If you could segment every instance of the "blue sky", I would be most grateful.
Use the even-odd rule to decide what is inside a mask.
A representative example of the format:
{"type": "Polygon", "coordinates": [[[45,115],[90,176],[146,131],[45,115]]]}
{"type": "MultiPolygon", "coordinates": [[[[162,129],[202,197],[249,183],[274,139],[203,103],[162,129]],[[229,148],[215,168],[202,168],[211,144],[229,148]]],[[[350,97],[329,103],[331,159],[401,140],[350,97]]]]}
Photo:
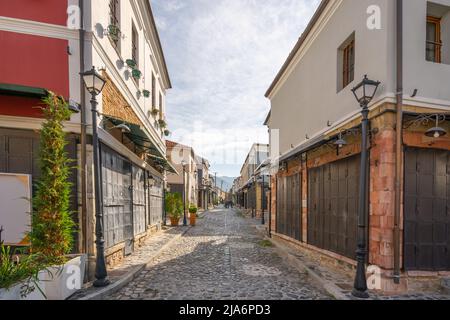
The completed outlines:
{"type": "Polygon", "coordinates": [[[268,143],[268,132],[263,123],[270,108],[270,102],[264,96],[265,92],[306,26],[321,0],[151,0],[152,5],[173,86],[167,96],[167,118],[172,134],[169,139],[195,147],[195,152],[211,161],[212,171],[217,171],[219,176],[239,176],[239,171],[253,142],[268,143]]]}

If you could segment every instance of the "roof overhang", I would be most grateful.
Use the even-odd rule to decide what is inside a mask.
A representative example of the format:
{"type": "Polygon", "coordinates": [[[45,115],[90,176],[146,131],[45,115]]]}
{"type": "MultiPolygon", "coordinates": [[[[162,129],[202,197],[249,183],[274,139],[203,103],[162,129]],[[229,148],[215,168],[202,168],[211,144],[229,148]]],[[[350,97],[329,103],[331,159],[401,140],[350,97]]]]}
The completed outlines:
{"type": "Polygon", "coordinates": [[[270,110],[263,124],[265,126],[267,126],[270,120],[271,116],[271,112],[270,110]]]}
{"type": "Polygon", "coordinates": [[[141,126],[119,119],[109,116],[104,115],[104,117],[114,125],[116,126],[121,124],[125,124],[129,127],[131,131],[123,134],[126,136],[138,147],[145,151],[150,158],[155,162],[161,166],[165,170],[178,175],[177,171],[170,163],[165,156],[161,154],[149,137],[141,127],[141,126]]]}
{"type": "Polygon", "coordinates": [[[18,96],[36,98],[42,98],[48,95],[48,91],[46,89],[35,87],[26,86],[11,84],[0,84],[0,94],[18,96]]]}

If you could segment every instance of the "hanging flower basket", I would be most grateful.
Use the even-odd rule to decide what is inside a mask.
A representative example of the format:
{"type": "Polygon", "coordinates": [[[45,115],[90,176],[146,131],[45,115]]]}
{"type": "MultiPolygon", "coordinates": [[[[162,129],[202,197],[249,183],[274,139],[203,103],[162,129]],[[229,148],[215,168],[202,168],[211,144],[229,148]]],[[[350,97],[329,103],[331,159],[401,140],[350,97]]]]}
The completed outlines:
{"type": "Polygon", "coordinates": [[[120,34],[121,32],[118,26],[112,24],[110,25],[109,25],[107,29],[109,37],[114,41],[118,41],[120,38],[120,34]]]}
{"type": "Polygon", "coordinates": [[[158,123],[161,129],[167,128],[166,127],[167,125],[165,121],[163,120],[159,120],[158,123]]]}
{"type": "Polygon", "coordinates": [[[151,113],[153,116],[157,116],[159,114],[159,110],[155,108],[154,107],[151,111],[151,113]]]}
{"type": "Polygon", "coordinates": [[[165,131],[164,129],[164,134],[167,138],[170,134],[170,131],[167,129],[165,131]]]}
{"type": "Polygon", "coordinates": [[[145,98],[149,98],[150,96],[150,91],[148,90],[143,90],[142,93],[145,98]]]}
{"type": "Polygon", "coordinates": [[[127,59],[126,62],[127,66],[130,68],[134,69],[136,66],[136,62],[132,59],[127,59]]]}
{"type": "Polygon", "coordinates": [[[142,74],[140,70],[136,69],[132,70],[132,77],[135,79],[140,79],[142,74]]]}

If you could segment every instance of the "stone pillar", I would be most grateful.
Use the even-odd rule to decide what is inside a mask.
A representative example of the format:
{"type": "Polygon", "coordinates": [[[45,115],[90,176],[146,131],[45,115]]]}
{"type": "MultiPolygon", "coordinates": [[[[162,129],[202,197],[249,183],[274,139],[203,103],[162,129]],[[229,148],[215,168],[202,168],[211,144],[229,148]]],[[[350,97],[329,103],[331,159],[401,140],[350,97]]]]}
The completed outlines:
{"type": "MultiPolygon", "coordinates": [[[[88,279],[93,281],[95,272],[95,258],[96,254],[95,243],[95,200],[93,172],[93,150],[92,145],[87,145],[87,162],[86,166],[87,188],[87,213],[81,213],[81,174],[81,170],[78,170],[79,174],[78,192],[80,219],[80,230],[86,230],[86,234],[82,234],[81,244],[85,240],[87,244],[87,253],[88,257],[87,270],[88,279]]],[[[78,165],[81,166],[81,145],[78,145],[78,165]]],[[[83,252],[86,252],[86,248],[83,248],[83,252]]]]}

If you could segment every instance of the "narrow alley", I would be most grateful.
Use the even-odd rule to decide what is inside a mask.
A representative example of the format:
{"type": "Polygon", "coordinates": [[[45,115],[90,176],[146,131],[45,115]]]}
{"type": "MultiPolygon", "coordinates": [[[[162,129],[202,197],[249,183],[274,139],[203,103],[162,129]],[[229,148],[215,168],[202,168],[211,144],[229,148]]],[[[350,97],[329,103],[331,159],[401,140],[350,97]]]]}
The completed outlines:
{"type": "Polygon", "coordinates": [[[154,300],[166,299],[213,300],[255,300],[278,300],[331,299],[328,295],[311,283],[307,274],[301,274],[295,269],[283,262],[273,248],[267,247],[262,234],[254,227],[256,221],[242,218],[236,210],[218,209],[205,214],[199,221],[197,225],[163,252],[159,257],[155,258],[139,276],[127,286],[117,293],[109,297],[109,299],[129,300],[133,299],[154,300]]]}

